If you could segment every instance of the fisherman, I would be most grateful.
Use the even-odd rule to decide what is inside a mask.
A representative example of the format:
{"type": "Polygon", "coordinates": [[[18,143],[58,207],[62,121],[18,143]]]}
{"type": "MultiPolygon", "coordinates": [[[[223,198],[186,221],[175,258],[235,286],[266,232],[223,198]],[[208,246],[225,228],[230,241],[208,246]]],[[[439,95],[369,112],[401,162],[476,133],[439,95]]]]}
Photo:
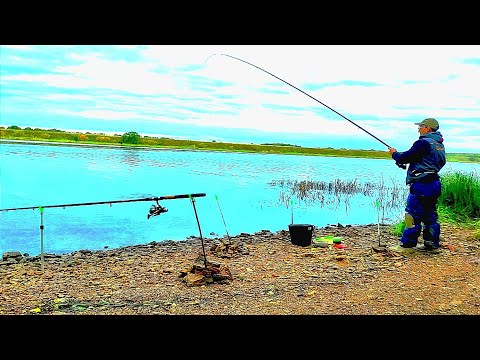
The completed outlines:
{"type": "Polygon", "coordinates": [[[445,148],[443,144],[444,139],[439,131],[439,122],[433,118],[427,118],[422,121],[414,124],[418,125],[419,139],[415,141],[410,149],[404,152],[399,152],[394,148],[389,148],[389,152],[397,164],[409,164],[406,176],[406,184],[410,187],[405,210],[405,228],[400,239],[400,248],[414,248],[420,250],[431,251],[440,248],[440,226],[438,222],[437,203],[441,193],[441,183],[439,172],[446,163],[445,148]],[[417,241],[423,229],[423,246],[417,246],[417,241]]]}

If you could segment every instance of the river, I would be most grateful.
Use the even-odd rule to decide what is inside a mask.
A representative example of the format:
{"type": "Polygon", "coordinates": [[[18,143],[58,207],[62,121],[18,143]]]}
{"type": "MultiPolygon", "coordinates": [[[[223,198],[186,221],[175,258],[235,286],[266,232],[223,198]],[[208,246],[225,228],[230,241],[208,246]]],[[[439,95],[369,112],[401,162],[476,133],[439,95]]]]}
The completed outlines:
{"type": "MultiPolygon", "coordinates": [[[[367,224],[380,222],[380,211],[374,197],[360,194],[343,201],[304,201],[294,196],[287,203],[280,198],[289,194],[289,188],[278,186],[281,181],[308,181],[330,183],[338,180],[360,184],[381,182],[404,189],[405,170],[399,169],[392,160],[374,159],[196,151],[87,146],[70,146],[0,142],[0,209],[128,200],[186,194],[206,194],[202,197],[162,200],[158,203],[169,211],[148,218],[150,206],[157,204],[152,201],[141,201],[94,205],[44,208],[42,213],[39,209],[0,211],[0,252],[13,251],[35,255],[40,254],[43,237],[44,252],[58,254],[84,249],[95,250],[147,243],[153,241],[184,240],[192,236],[217,237],[268,230],[273,232],[288,228],[289,223],[303,223],[321,227],[331,224],[367,224]]],[[[480,171],[480,164],[448,163],[442,171],[480,171]]],[[[382,214],[382,222],[397,222],[403,217],[403,207],[382,214]]]]}

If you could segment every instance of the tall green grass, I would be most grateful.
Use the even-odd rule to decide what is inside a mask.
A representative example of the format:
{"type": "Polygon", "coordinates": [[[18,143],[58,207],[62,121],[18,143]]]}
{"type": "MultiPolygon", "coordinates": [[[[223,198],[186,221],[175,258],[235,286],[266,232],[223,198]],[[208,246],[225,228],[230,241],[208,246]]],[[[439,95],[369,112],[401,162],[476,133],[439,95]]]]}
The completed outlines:
{"type": "Polygon", "coordinates": [[[442,176],[442,193],[439,199],[439,211],[440,209],[449,217],[454,217],[453,220],[458,220],[462,221],[467,220],[474,220],[480,218],[480,179],[479,174],[473,172],[453,172],[447,173],[442,176]]]}
{"type": "MultiPolygon", "coordinates": [[[[474,171],[468,172],[455,171],[443,174],[441,178],[442,184],[442,193],[438,202],[439,222],[460,224],[474,229],[474,235],[476,239],[480,240],[480,175],[474,171]]],[[[392,226],[392,233],[399,236],[401,235],[405,227],[404,221],[402,221],[392,226]]]]}

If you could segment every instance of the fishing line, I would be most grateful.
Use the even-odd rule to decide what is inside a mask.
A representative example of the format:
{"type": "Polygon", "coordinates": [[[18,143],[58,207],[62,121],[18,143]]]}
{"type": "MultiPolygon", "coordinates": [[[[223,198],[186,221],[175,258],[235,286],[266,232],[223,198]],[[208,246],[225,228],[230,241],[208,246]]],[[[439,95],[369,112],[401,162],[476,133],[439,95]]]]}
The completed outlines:
{"type": "MultiPolygon", "coordinates": [[[[392,147],[377,137],[348,118],[329,106],[297,87],[275,75],[265,70],[258,66],[237,57],[226,54],[213,54],[207,58],[205,62],[211,57],[217,55],[225,56],[242,62],[252,66],[274,77],[290,86],[306,95],[314,100],[332,111],[351,123],[371,136],[384,145],[388,148],[392,147]]],[[[401,168],[406,169],[406,165],[397,163],[395,164],[401,168]]]]}
{"type": "Polygon", "coordinates": [[[220,206],[218,199],[218,197],[219,196],[215,195],[216,202],[217,202],[220,213],[225,227],[226,233],[227,236],[230,241],[230,237],[227,229],[227,225],[226,225],[224,217],[221,209],[220,206]]]}
{"type": "Polygon", "coordinates": [[[291,212],[291,224],[294,224],[293,207],[293,200],[290,200],[291,212]]]}

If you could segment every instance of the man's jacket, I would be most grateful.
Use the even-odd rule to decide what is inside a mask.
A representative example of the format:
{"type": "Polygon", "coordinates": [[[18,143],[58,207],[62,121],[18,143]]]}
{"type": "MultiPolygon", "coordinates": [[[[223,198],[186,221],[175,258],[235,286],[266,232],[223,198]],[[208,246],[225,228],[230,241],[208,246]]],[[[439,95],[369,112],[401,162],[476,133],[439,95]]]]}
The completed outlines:
{"type": "Polygon", "coordinates": [[[398,163],[403,164],[409,164],[407,171],[406,180],[406,185],[416,182],[429,182],[433,180],[439,179],[438,173],[446,163],[445,148],[443,144],[443,139],[442,134],[438,131],[421,135],[418,140],[415,141],[410,149],[404,152],[396,152],[392,154],[392,158],[398,163]]]}

